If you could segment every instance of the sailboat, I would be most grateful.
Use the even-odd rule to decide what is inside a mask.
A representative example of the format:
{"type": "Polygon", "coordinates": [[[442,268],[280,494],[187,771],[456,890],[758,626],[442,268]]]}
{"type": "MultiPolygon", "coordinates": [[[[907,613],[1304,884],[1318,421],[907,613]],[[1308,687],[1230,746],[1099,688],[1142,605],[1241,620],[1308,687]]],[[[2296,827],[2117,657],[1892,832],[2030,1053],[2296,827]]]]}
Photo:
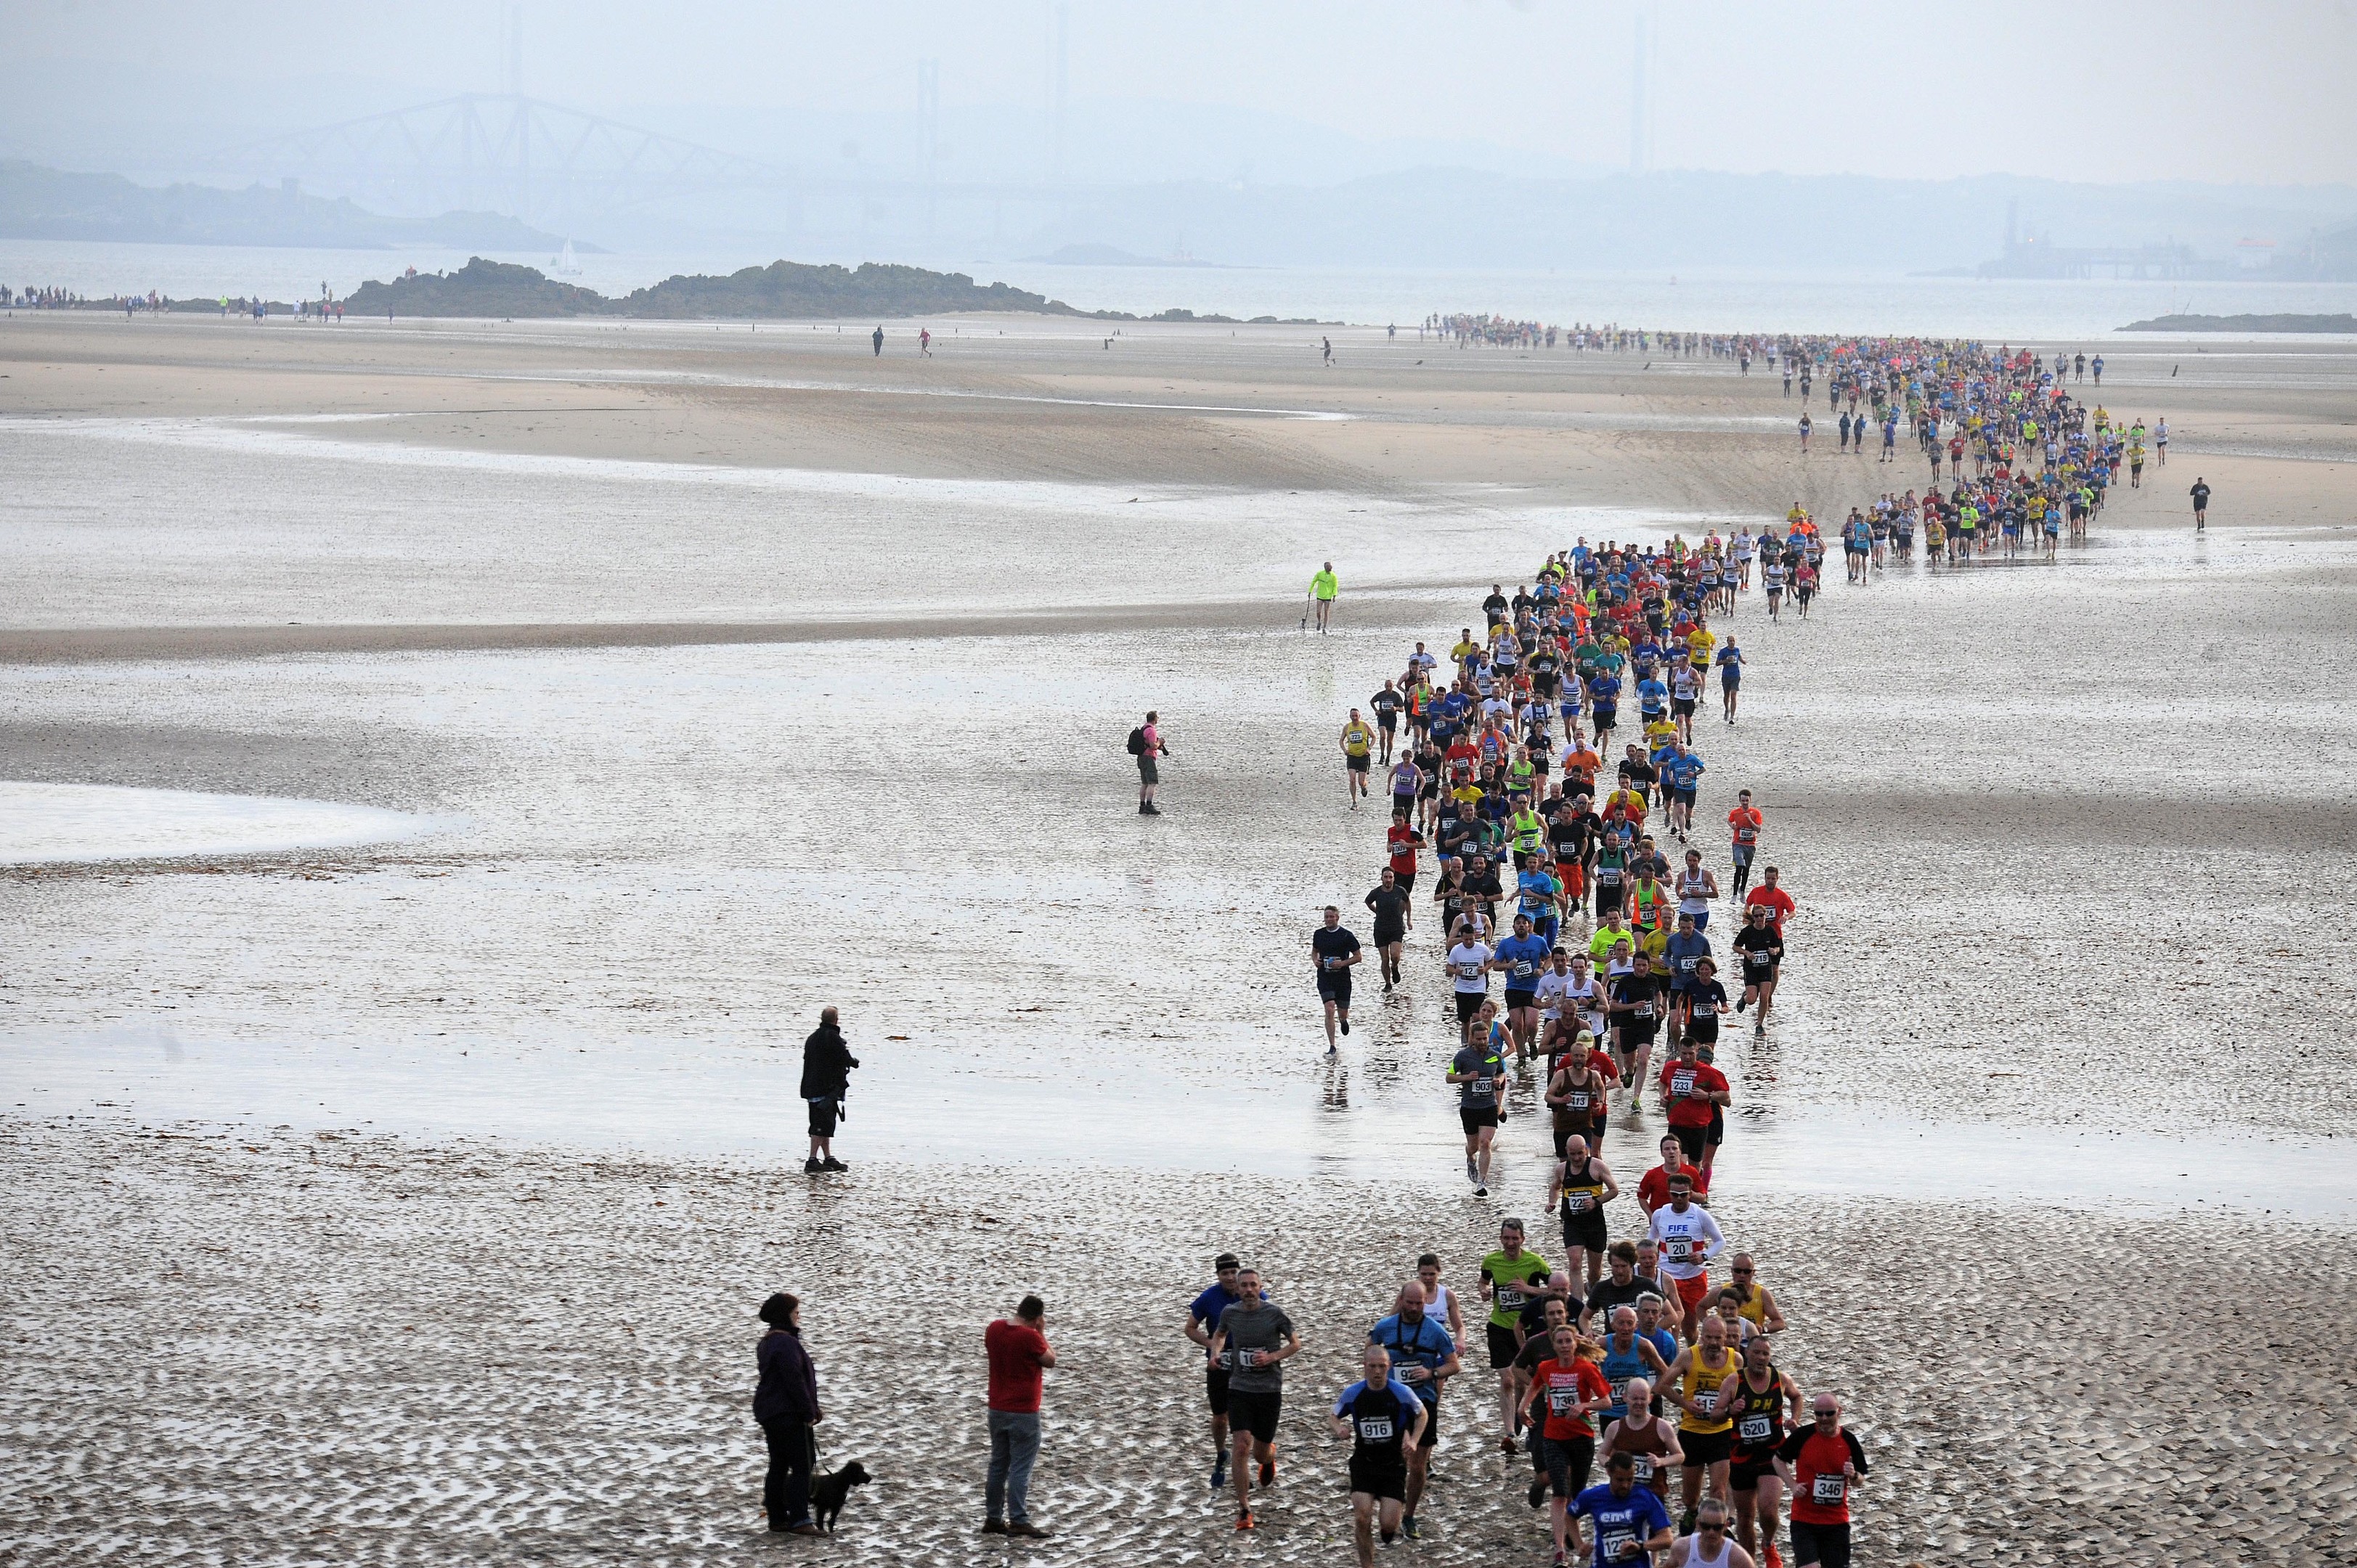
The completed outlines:
{"type": "Polygon", "coordinates": [[[583,273],[576,260],[574,246],[568,237],[565,243],[560,256],[552,260],[552,271],[555,275],[568,277],[579,276],[583,273]]]}

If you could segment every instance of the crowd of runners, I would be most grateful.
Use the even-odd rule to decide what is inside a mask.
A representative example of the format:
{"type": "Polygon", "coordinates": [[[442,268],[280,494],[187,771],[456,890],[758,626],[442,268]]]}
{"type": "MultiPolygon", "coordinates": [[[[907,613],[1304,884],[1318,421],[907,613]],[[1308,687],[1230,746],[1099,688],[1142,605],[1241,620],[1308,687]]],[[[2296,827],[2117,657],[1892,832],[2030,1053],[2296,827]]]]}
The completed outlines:
{"type": "MultiPolygon", "coordinates": [[[[1440,653],[1420,643],[1340,736],[1354,809],[1379,771],[1391,799],[1384,865],[1364,901],[1383,989],[1433,985],[1449,999],[1440,1070],[1454,1097],[1471,1194],[1488,1199],[1504,1165],[1561,1233],[1561,1254],[1511,1216],[1476,1270],[1452,1284],[1437,1254],[1405,1260],[1394,1298],[1367,1306],[1361,1377],[1328,1406],[1335,1439],[1347,1442],[1355,1547],[1363,1568],[1380,1543],[1418,1540],[1444,1410],[1473,1455],[1495,1444],[1512,1486],[1544,1516],[1556,1563],[1730,1565],[1846,1564],[1851,1495],[1868,1465],[1833,1391],[1804,1388],[1777,1352],[1795,1328],[1754,1258],[1711,1211],[1711,1193],[1733,1091],[1717,1058],[1727,1029],[1768,1030],[1795,903],[1762,852],[1770,824],[1752,789],[1728,790],[1723,822],[1701,807],[1704,735],[1738,721],[1745,654],[1726,626],[1741,595],[1804,604],[1824,551],[1814,523],[1798,508],[1784,531],[1648,547],[1580,543],[1548,559],[1526,589],[1491,588],[1473,626],[1440,653]],[[1498,1149],[1515,1098],[1543,1112],[1522,1146],[1498,1149]],[[1437,972],[1407,963],[1405,945],[1424,911],[1437,972]],[[1614,1133],[1641,1153],[1617,1170],[1606,1149],[1614,1133]]],[[[1257,1529],[1254,1495],[1276,1485],[1284,1365],[1302,1346],[1293,1321],[1253,1270],[1222,1255],[1215,1283],[1189,1305],[1185,1331],[1206,1353],[1214,1489],[1232,1488],[1238,1530],[1257,1529]]],[[[1330,1051],[1345,1033],[1362,943],[1330,906],[1310,942],[1330,1051]]]]}
{"type": "Polygon", "coordinates": [[[1418,325],[1419,338],[1430,336],[1460,348],[1481,347],[1527,349],[1561,348],[1575,352],[1642,352],[1668,358],[1717,358],[1738,360],[1746,374],[1753,360],[1774,356],[1780,345],[1792,341],[1749,334],[1719,334],[1577,324],[1566,327],[1485,314],[1434,313],[1418,325]]]}
{"type": "MultiPolygon", "coordinates": [[[[2122,424],[2099,401],[2091,404],[2071,392],[2091,367],[2087,356],[1911,341],[1838,344],[1831,351],[1788,355],[1782,362],[1787,393],[1797,375],[1803,409],[1797,424],[1803,454],[1819,428],[1806,407],[1822,380],[1837,453],[1862,456],[1873,444],[1878,463],[1899,464],[1902,428],[1929,470],[1925,491],[1886,492],[1869,516],[1855,510],[1844,533],[1856,580],[1860,531],[1879,565],[1885,545],[1909,557],[1919,521],[1931,559],[1954,563],[1973,556],[2040,550],[2051,557],[2065,532],[2080,539],[2126,467],[2130,488],[2141,488],[2147,460],[2165,467],[2169,435],[2166,418],[2148,427],[2142,416],[2122,424]]],[[[2104,360],[2099,353],[2091,362],[2099,387],[2104,360]]]]}
{"type": "MultiPolygon", "coordinates": [[[[1737,725],[1747,657],[1731,628],[1738,604],[1754,592],[1770,620],[1809,614],[1836,539],[1852,585],[1914,557],[1918,531],[1934,564],[2044,548],[2084,531],[2125,467],[2132,488],[2166,457],[2167,422],[2121,421],[2073,392],[2103,360],[1966,343],[1669,335],[1436,314],[1421,329],[1465,344],[1706,353],[1762,361],[1808,404],[1822,385],[1840,451],[1894,463],[1902,427],[1932,471],[1922,491],[1894,486],[1825,532],[1797,500],[1780,526],[1648,546],[1580,542],[1550,557],[1524,588],[1494,585],[1451,646],[1418,644],[1338,736],[1351,810],[1389,798],[1383,865],[1364,898],[1368,943],[1329,905],[1309,943],[1329,1054],[1338,1052],[1369,948],[1384,992],[1431,987],[1446,999],[1447,1047],[1433,1047],[1463,1135],[1464,1178],[1477,1200],[1511,1183],[1562,1242],[1508,1215],[1493,1249],[1455,1282],[1437,1253],[1406,1262],[1394,1299],[1367,1303],[1361,1377],[1324,1408],[1348,1458],[1356,1556],[1366,1568],[1379,1545],[1419,1540],[1445,1410],[1469,1461],[1492,1444],[1545,1525],[1555,1563],[1765,1568],[1850,1562],[1850,1501],[1869,1464],[1825,1375],[1783,1351],[1805,1330],[1771,1289],[1738,1216],[1711,1203],[1734,1092],[1718,1053],[1770,1028],[1796,903],[1765,850],[1770,822],[1751,788],[1703,790],[1712,725],[1737,725]],[[1507,1125],[1539,1125],[1501,1148],[1507,1125]]],[[[1284,1364],[1302,1348],[1295,1324],[1252,1269],[1223,1254],[1185,1326],[1206,1357],[1214,1490],[1232,1489],[1238,1530],[1257,1529],[1256,1497],[1276,1484],[1284,1364]]]]}

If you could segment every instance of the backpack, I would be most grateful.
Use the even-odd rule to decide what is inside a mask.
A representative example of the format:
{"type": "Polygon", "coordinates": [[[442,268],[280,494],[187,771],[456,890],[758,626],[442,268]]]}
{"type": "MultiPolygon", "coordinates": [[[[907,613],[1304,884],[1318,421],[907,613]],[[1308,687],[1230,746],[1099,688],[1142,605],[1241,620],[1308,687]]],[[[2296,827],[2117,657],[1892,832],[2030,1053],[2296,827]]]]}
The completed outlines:
{"type": "Polygon", "coordinates": [[[1127,738],[1127,751],[1132,756],[1142,756],[1146,748],[1143,726],[1133,727],[1127,738]]]}

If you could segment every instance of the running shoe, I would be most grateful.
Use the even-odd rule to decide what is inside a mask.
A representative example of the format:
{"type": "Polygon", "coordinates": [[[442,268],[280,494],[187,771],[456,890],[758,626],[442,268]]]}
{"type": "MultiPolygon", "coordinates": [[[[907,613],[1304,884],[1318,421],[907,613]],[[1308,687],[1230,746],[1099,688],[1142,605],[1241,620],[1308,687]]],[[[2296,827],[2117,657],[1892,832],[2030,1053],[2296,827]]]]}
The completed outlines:
{"type": "Polygon", "coordinates": [[[1528,1506],[1533,1509],[1541,1508],[1544,1504],[1547,1483],[1544,1478],[1533,1482],[1527,1493],[1528,1506]]]}
{"type": "Polygon", "coordinates": [[[1224,1462],[1219,1462],[1212,1466],[1209,1483],[1209,1490],[1219,1491],[1225,1487],[1227,1479],[1227,1469],[1224,1462]]]}
{"type": "Polygon", "coordinates": [[[1276,1464],[1272,1458],[1259,1465],[1256,1485],[1263,1489],[1274,1486],[1276,1477],[1276,1464]]]}
{"type": "Polygon", "coordinates": [[[820,1161],[814,1156],[806,1159],[803,1168],[806,1174],[819,1174],[823,1168],[820,1161]]]}
{"type": "Polygon", "coordinates": [[[1764,1544],[1763,1550],[1765,1568],[1783,1568],[1783,1558],[1772,1541],[1764,1544]]]}
{"type": "Polygon", "coordinates": [[[1491,1196],[1489,1188],[1484,1185],[1476,1184],[1473,1195],[1478,1197],[1486,1198],[1491,1196]]]}
{"type": "Polygon", "coordinates": [[[822,1169],[828,1172],[845,1172],[849,1168],[847,1165],[830,1155],[824,1158],[822,1163],[822,1169]]]}
{"type": "Polygon", "coordinates": [[[1502,1455],[1512,1455],[1517,1453],[1517,1445],[1512,1436],[1505,1436],[1501,1439],[1500,1448],[1502,1455]]]}
{"type": "Polygon", "coordinates": [[[1347,1037],[1351,1031],[1349,1020],[1345,1017],[1340,1020],[1340,1033],[1347,1037]]]}
{"type": "Polygon", "coordinates": [[[1248,1531],[1256,1529],[1256,1522],[1254,1516],[1248,1511],[1238,1514],[1234,1528],[1237,1531],[1248,1531]]]}
{"type": "Polygon", "coordinates": [[[1479,1178],[1477,1161],[1471,1157],[1468,1157],[1466,1161],[1466,1171],[1469,1180],[1478,1184],[1479,1178]]]}
{"type": "Polygon", "coordinates": [[[1402,1522],[1402,1532],[1405,1539],[1411,1541],[1420,1541],[1420,1529],[1416,1517],[1411,1514],[1404,1517],[1402,1522]]]}

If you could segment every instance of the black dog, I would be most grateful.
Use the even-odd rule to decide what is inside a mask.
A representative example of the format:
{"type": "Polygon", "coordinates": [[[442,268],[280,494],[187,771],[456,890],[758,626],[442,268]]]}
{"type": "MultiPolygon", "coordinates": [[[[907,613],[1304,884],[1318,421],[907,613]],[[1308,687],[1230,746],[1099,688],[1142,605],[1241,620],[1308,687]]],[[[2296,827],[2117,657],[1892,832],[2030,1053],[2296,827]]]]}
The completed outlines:
{"type": "Polygon", "coordinates": [[[834,1534],[836,1520],[853,1488],[868,1484],[872,1478],[858,1461],[852,1460],[818,1480],[812,1489],[812,1503],[814,1519],[828,1534],[834,1534]]]}

